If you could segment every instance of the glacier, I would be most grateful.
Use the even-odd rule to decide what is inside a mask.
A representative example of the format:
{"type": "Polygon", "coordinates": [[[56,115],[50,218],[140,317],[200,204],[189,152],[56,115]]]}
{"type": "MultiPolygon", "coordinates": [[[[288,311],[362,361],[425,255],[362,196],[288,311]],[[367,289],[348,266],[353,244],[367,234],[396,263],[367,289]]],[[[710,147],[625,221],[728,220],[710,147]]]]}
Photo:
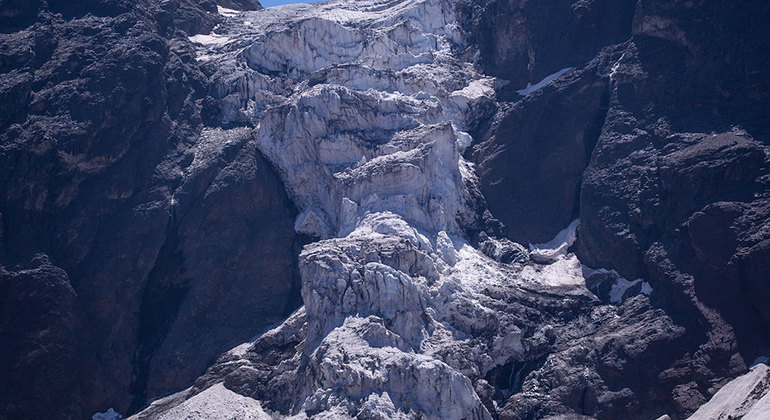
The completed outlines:
{"type": "MultiPolygon", "coordinates": [[[[225,21],[210,34],[193,36],[199,58],[211,68],[215,94],[225,105],[220,121],[223,127],[249,127],[259,150],[276,167],[300,212],[294,229],[312,239],[299,256],[304,306],[279,326],[225,354],[191,388],[157,401],[133,418],[365,418],[492,419],[499,402],[493,388],[522,388],[527,395],[548,395],[540,377],[527,379],[511,370],[505,384],[489,384],[503,366],[525,366],[538,360],[555,367],[568,366],[583,341],[618,318],[633,326],[633,315],[601,301],[587,289],[582,264],[568,249],[574,242],[578,219],[549,243],[530,245],[531,257],[504,263],[471,246],[463,227],[479,224],[473,194],[478,182],[472,164],[462,157],[471,140],[467,131],[485,104],[495,101],[495,89],[507,82],[483,74],[460,55],[468,47],[450,0],[334,0],[312,5],[296,4],[246,13],[220,9],[225,21]],[[588,318],[597,325],[578,335],[570,332],[588,318]]],[[[567,68],[518,93],[528,95],[571,69],[567,68]]],[[[220,130],[209,129],[206,138],[225,138],[220,130]]],[[[499,246],[499,238],[490,238],[490,247],[499,246]]],[[[612,303],[620,302],[613,291],[612,303]]]]}

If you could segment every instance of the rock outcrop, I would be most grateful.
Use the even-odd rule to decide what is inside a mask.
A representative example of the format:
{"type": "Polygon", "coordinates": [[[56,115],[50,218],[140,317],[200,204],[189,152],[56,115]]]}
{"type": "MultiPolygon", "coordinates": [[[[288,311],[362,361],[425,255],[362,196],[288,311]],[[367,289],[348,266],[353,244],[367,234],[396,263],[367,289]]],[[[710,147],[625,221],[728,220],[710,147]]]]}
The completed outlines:
{"type": "MultiPolygon", "coordinates": [[[[548,69],[515,85],[519,96],[509,93],[497,114],[481,132],[473,157],[479,166],[481,186],[493,215],[506,224],[508,237],[523,242],[538,242],[567,224],[571,217],[581,217],[576,249],[581,261],[591,267],[614,270],[613,276],[638,285],[650,282],[654,304],[673,316],[690,333],[691,356],[678,360],[661,380],[660,388],[673,377],[694,379],[690,384],[674,386],[671,396],[679,416],[691,413],[713,393],[714,376],[733,375],[736,357],[751,360],[767,352],[768,329],[764,306],[758,303],[766,294],[766,269],[746,269],[745,261],[767,261],[764,244],[767,222],[759,219],[767,205],[768,153],[766,120],[754,113],[768,106],[768,87],[757,82],[769,76],[758,64],[769,56],[761,45],[769,34],[758,21],[770,15],[770,9],[760,2],[746,2],[733,13],[722,13],[718,3],[660,2],[639,2],[625,31],[629,40],[606,36],[602,50],[583,65],[571,60],[569,54],[548,69]],[[574,151],[560,159],[547,159],[552,177],[545,179],[540,165],[543,152],[531,153],[534,144],[556,156],[571,145],[574,151]],[[556,72],[554,81],[544,86],[536,83],[543,73],[556,72]],[[602,99],[575,98],[575,91],[587,96],[593,87],[602,99]],[[508,161],[525,162],[526,175],[518,168],[507,168],[508,161]],[[529,118],[548,105],[547,117],[529,118]],[[741,18],[748,24],[746,31],[736,29],[741,18]],[[558,111],[572,106],[577,109],[567,113],[558,111]],[[588,146],[586,155],[580,154],[582,144],[588,146]],[[565,73],[558,69],[577,67],[565,73]],[[530,127],[541,127],[541,135],[530,127]]],[[[471,30],[478,39],[486,13],[501,6],[491,1],[474,10],[471,30]]],[[[595,276],[591,288],[600,295],[611,292],[608,282],[595,276]]],[[[483,59],[490,72],[499,72],[495,59],[483,59]]],[[[499,25],[489,29],[486,36],[497,37],[499,25]]],[[[512,40],[512,49],[525,43],[512,40]]]]}
{"type": "Polygon", "coordinates": [[[202,118],[216,100],[207,95],[208,79],[185,32],[199,26],[178,9],[193,10],[210,21],[206,30],[222,19],[213,2],[204,7],[192,2],[49,2],[45,5],[30,2],[3,13],[19,26],[1,35],[0,141],[1,293],[2,391],[0,417],[11,419],[37,417],[83,418],[112,407],[123,413],[145,406],[148,398],[154,399],[188,386],[221,352],[255,335],[293,311],[300,302],[296,254],[300,246],[293,227],[296,212],[271,164],[261,155],[249,130],[204,129],[202,118]],[[30,22],[22,22],[20,14],[29,14],[30,22]]]}

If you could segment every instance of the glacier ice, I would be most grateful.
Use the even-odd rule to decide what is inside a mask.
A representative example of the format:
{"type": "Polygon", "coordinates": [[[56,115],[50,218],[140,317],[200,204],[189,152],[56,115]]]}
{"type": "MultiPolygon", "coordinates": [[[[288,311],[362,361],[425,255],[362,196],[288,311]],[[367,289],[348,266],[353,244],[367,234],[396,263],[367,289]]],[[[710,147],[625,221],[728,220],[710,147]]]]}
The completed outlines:
{"type": "MultiPolygon", "coordinates": [[[[467,131],[477,108],[495,99],[495,91],[504,82],[479,73],[473,64],[459,59],[457,54],[466,46],[450,0],[334,0],[312,5],[299,4],[250,12],[219,11],[227,18],[212,34],[194,36],[199,59],[212,63],[213,94],[224,102],[220,123],[252,127],[249,134],[279,172],[300,212],[294,230],[316,239],[298,255],[304,307],[274,329],[226,354],[194,387],[170,399],[186,401],[175,405],[173,415],[182,416],[216,406],[261,418],[264,412],[299,418],[493,418],[473,385],[500,365],[526,359],[526,353],[556,340],[549,325],[524,322],[526,296],[543,290],[563,301],[594,299],[585,287],[580,262],[566,251],[574,241],[577,220],[548,244],[532,245],[532,260],[551,264],[540,266],[521,260],[528,252],[518,244],[490,238],[491,255],[516,252],[515,264],[508,264],[474,249],[462,227],[477,223],[469,186],[477,182],[473,166],[461,156],[472,140],[467,131]]],[[[195,156],[202,159],[222,148],[207,140],[195,156]]],[[[227,131],[247,129],[209,130],[206,134],[227,141],[227,131]]],[[[169,414],[168,403],[148,408],[169,414]]]]}

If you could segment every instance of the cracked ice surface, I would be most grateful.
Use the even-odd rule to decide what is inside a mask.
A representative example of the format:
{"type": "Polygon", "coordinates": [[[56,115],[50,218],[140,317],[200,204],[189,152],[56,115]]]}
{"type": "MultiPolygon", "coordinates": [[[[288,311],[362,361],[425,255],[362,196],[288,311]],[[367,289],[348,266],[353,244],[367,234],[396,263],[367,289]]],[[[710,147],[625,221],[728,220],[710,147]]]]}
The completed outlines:
{"type": "MultiPolygon", "coordinates": [[[[260,419],[266,415],[326,418],[492,418],[474,388],[489,371],[555,339],[550,326],[525,319],[526,303],[538,289],[560,294],[559,306],[573,299],[588,299],[579,261],[559,242],[553,265],[542,267],[502,264],[488,258],[463,239],[463,226],[475,225],[477,214],[468,199],[475,180],[472,166],[460,156],[471,140],[466,131],[480,106],[493,99],[498,80],[484,76],[454,55],[465,46],[448,0],[371,0],[363,1],[332,1],[311,5],[294,5],[242,13],[221,9],[226,21],[210,35],[197,35],[199,58],[211,62],[215,95],[224,101],[222,123],[249,126],[261,152],[276,166],[300,212],[294,229],[319,240],[305,247],[299,258],[304,308],[252,344],[243,345],[228,354],[184,398],[192,397],[173,413],[184,416],[186,407],[205,407],[208,397],[260,419]],[[239,399],[219,388],[225,371],[227,388],[260,401],[239,399]]],[[[216,129],[206,132],[208,142],[229,137],[216,129]]],[[[205,157],[217,151],[212,145],[199,153],[205,157]]]]}

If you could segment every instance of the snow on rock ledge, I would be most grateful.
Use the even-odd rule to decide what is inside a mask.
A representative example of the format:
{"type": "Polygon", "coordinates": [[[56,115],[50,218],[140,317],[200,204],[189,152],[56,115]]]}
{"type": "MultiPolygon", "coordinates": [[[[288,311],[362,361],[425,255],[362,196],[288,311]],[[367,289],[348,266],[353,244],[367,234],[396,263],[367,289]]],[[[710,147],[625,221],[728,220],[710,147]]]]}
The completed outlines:
{"type": "Polygon", "coordinates": [[[529,244],[531,259],[537,263],[548,264],[558,261],[561,256],[565,256],[570,248],[575,242],[577,238],[577,228],[580,221],[577,219],[572,222],[566,228],[561,231],[549,242],[540,244],[529,244]]]}

